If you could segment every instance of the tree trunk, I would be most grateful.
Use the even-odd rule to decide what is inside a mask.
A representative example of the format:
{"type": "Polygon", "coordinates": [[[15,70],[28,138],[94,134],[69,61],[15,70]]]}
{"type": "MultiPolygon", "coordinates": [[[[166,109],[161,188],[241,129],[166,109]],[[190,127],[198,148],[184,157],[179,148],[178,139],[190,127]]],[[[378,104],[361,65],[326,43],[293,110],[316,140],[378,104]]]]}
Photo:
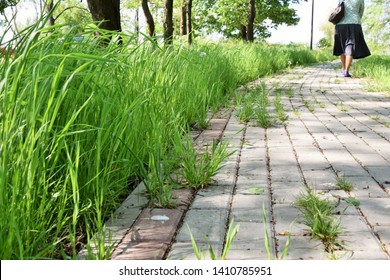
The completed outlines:
{"type": "Polygon", "coordinates": [[[241,25],[240,34],[241,36],[244,41],[247,40],[247,26],[243,25],[241,25]]]}
{"type": "Polygon", "coordinates": [[[246,35],[246,39],[251,42],[255,41],[254,40],[254,22],[256,14],[255,0],[250,0],[249,5],[249,11],[248,18],[246,35]]]}
{"type": "Polygon", "coordinates": [[[120,9],[120,0],[87,0],[89,10],[90,10],[93,20],[100,23],[99,27],[106,30],[122,32],[121,26],[120,9]]]}
{"type": "Polygon", "coordinates": [[[191,45],[192,43],[193,34],[192,33],[192,0],[188,0],[187,9],[187,28],[188,44],[191,45]]]}
{"type": "Polygon", "coordinates": [[[138,39],[139,37],[139,30],[140,32],[139,25],[139,8],[136,8],[135,11],[135,30],[134,30],[137,37],[138,39]]]}
{"type": "Polygon", "coordinates": [[[45,9],[49,16],[49,25],[52,26],[55,24],[55,20],[53,14],[52,14],[54,6],[54,2],[53,0],[49,0],[47,1],[46,2],[45,9]]]}
{"type": "Polygon", "coordinates": [[[180,30],[180,35],[183,36],[187,35],[187,10],[186,3],[183,3],[181,9],[181,13],[180,30]]]}
{"type": "Polygon", "coordinates": [[[154,21],[153,16],[150,11],[147,0],[142,0],[142,7],[146,20],[147,23],[149,36],[153,37],[154,39],[155,35],[155,25],[154,21]]]}
{"type": "Polygon", "coordinates": [[[173,0],[165,0],[164,11],[164,42],[166,46],[172,45],[173,41],[173,0]]]}

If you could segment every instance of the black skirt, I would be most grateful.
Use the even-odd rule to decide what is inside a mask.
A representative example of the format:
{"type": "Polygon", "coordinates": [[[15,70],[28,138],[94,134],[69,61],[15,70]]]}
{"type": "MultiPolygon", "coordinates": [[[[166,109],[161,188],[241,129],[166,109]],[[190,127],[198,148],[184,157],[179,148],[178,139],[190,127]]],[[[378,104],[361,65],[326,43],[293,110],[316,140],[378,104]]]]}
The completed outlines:
{"type": "Polygon", "coordinates": [[[362,28],[360,24],[341,24],[335,26],[334,45],[333,51],[333,55],[338,56],[345,53],[345,50],[348,45],[351,45],[353,50],[353,58],[356,59],[363,58],[371,55],[370,51],[365,41],[362,28]]]}

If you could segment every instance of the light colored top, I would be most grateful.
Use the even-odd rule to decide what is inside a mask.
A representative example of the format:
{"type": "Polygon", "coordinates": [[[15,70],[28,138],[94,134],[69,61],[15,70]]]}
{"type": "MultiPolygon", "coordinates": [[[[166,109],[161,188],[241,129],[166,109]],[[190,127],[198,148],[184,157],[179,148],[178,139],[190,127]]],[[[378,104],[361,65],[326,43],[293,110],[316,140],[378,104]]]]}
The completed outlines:
{"type": "Polygon", "coordinates": [[[363,16],[364,12],[365,5],[364,4],[364,0],[339,0],[339,4],[340,3],[344,1],[345,11],[345,13],[343,18],[338,24],[338,25],[343,24],[361,24],[361,20],[363,16]]]}

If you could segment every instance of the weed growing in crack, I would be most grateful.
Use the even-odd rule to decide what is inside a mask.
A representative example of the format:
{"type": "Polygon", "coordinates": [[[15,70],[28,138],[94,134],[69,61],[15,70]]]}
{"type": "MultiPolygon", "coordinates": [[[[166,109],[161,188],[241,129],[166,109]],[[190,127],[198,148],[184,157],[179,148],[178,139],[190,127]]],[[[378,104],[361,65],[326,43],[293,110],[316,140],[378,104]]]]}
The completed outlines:
{"type": "Polygon", "coordinates": [[[288,120],[288,116],[285,112],[284,108],[281,101],[281,96],[280,94],[276,94],[274,101],[275,110],[279,120],[283,122],[287,121],[288,120]]]}
{"type": "Polygon", "coordinates": [[[282,87],[278,87],[274,89],[274,92],[277,96],[277,94],[281,94],[283,92],[284,88],[282,87]]]}
{"type": "MultiPolygon", "coordinates": [[[[263,202],[263,208],[262,206],[263,214],[263,220],[265,241],[265,246],[267,253],[268,259],[272,260],[276,258],[273,255],[271,248],[271,243],[269,238],[269,234],[267,228],[267,220],[265,206],[263,202]]],[[[287,238],[285,245],[285,247],[279,259],[282,260],[284,259],[289,249],[290,244],[291,240],[291,236],[290,233],[288,233],[287,238]]]]}
{"type": "MultiPolygon", "coordinates": [[[[268,110],[269,104],[269,95],[265,88],[265,84],[263,83],[255,89],[248,92],[245,96],[241,95],[238,99],[236,103],[240,105],[238,112],[238,117],[241,122],[246,123],[253,119],[258,126],[265,128],[271,127],[276,120],[276,117],[274,121],[270,115],[268,110]]],[[[281,100],[281,93],[283,90],[283,88],[277,88],[274,90],[275,94],[274,104],[277,119],[283,122],[287,121],[288,117],[283,107],[281,100]]],[[[290,87],[290,91],[293,95],[293,93],[290,87]]]]}
{"type": "Polygon", "coordinates": [[[238,111],[238,117],[240,121],[246,123],[253,119],[255,120],[257,125],[261,127],[266,128],[270,127],[272,124],[267,107],[268,107],[269,103],[269,99],[268,92],[265,91],[265,84],[263,83],[255,89],[248,92],[245,96],[242,101],[240,99],[241,105],[238,111]]]}
{"type": "Polygon", "coordinates": [[[349,192],[353,190],[353,184],[347,179],[343,176],[338,175],[336,178],[336,185],[341,189],[345,191],[349,192]]]}
{"type": "MultiPolygon", "coordinates": [[[[279,258],[276,258],[272,252],[271,247],[271,243],[268,232],[267,227],[267,223],[266,212],[265,207],[263,202],[263,219],[265,239],[265,246],[269,260],[276,259],[283,260],[287,254],[290,247],[291,237],[289,232],[287,238],[284,249],[279,258]]],[[[234,219],[232,219],[229,225],[228,230],[226,236],[225,245],[222,252],[220,260],[226,260],[228,252],[230,251],[233,242],[239,230],[240,224],[234,225],[234,219]]],[[[193,250],[198,261],[199,260],[205,259],[205,253],[200,250],[199,246],[198,246],[189,226],[187,223],[187,228],[190,235],[191,242],[193,250]]],[[[207,237],[205,237],[205,241],[207,242],[209,255],[211,260],[216,260],[218,259],[213,248],[212,247],[207,237]]]]}
{"type": "Polygon", "coordinates": [[[178,172],[182,177],[184,185],[185,184],[196,189],[203,188],[209,185],[213,176],[217,174],[223,166],[222,163],[228,157],[235,153],[235,151],[228,151],[226,142],[221,142],[218,146],[214,140],[211,147],[207,146],[204,152],[197,151],[195,148],[191,136],[186,136],[183,142],[180,138],[181,145],[177,145],[176,147],[178,154],[181,159],[181,166],[178,172]]]}
{"type": "Polygon", "coordinates": [[[304,100],[302,101],[305,107],[312,113],[313,113],[315,109],[312,103],[309,102],[311,101],[304,100]]]}
{"type": "Polygon", "coordinates": [[[295,116],[300,117],[302,113],[300,110],[296,109],[293,110],[294,115],[297,115],[295,116]]]}
{"type": "Polygon", "coordinates": [[[244,98],[244,94],[240,92],[236,92],[234,96],[234,104],[237,106],[241,106],[241,105],[243,102],[244,98]]]}
{"type": "Polygon", "coordinates": [[[249,122],[253,117],[253,103],[249,101],[245,101],[247,102],[243,103],[238,113],[238,117],[240,121],[240,122],[245,123],[249,122]]]}
{"type": "Polygon", "coordinates": [[[378,122],[382,124],[386,127],[389,128],[390,126],[390,122],[388,121],[386,121],[381,117],[377,115],[375,116],[370,116],[370,119],[374,121],[378,122]]]}
{"type": "Polygon", "coordinates": [[[319,89],[319,92],[323,94],[327,92],[327,90],[325,89],[319,89]]]}
{"type": "Polygon", "coordinates": [[[325,103],[317,102],[317,105],[321,108],[325,108],[326,106],[326,104],[325,103]]]}
{"type": "Polygon", "coordinates": [[[256,122],[257,125],[263,128],[267,128],[271,127],[272,123],[270,119],[270,117],[268,111],[265,109],[258,109],[255,114],[256,122]]]}
{"type": "MultiPolygon", "coordinates": [[[[239,230],[239,224],[235,225],[234,224],[234,219],[232,219],[229,225],[228,231],[226,236],[225,245],[222,252],[220,260],[226,260],[228,252],[229,252],[234,239],[237,234],[239,230]]],[[[194,253],[198,261],[199,260],[205,259],[205,253],[200,250],[190,229],[188,225],[187,224],[187,228],[189,232],[193,249],[194,253]]],[[[218,259],[213,248],[212,247],[207,237],[205,237],[205,239],[208,245],[208,251],[210,255],[210,259],[212,260],[216,260],[218,259]]]]}
{"type": "Polygon", "coordinates": [[[344,112],[348,112],[348,108],[345,106],[344,106],[343,102],[339,102],[337,106],[340,111],[344,112]]]}
{"type": "Polygon", "coordinates": [[[272,124],[269,113],[267,108],[269,104],[269,97],[268,92],[264,91],[265,87],[262,87],[258,89],[260,90],[257,101],[257,106],[255,113],[256,124],[260,126],[260,127],[267,128],[271,126],[272,124]]]}
{"type": "Polygon", "coordinates": [[[286,95],[290,98],[293,98],[294,96],[294,91],[292,87],[290,87],[285,90],[286,95]]]}
{"type": "Polygon", "coordinates": [[[341,228],[339,219],[334,218],[333,213],[335,206],[334,204],[327,200],[321,199],[317,196],[313,190],[307,187],[305,194],[301,194],[297,199],[295,203],[297,207],[302,214],[304,219],[303,223],[308,226],[312,237],[320,240],[324,244],[326,252],[333,253],[336,246],[341,247],[342,244],[335,238],[341,233],[341,228]]]}
{"type": "Polygon", "coordinates": [[[159,158],[156,158],[153,154],[149,154],[149,163],[150,173],[145,181],[149,188],[149,192],[147,194],[149,198],[150,202],[152,206],[165,207],[172,207],[171,202],[172,187],[170,184],[166,184],[165,178],[166,176],[164,173],[162,165],[159,158]]]}
{"type": "Polygon", "coordinates": [[[375,121],[379,121],[382,119],[378,116],[371,116],[370,119],[375,121]]]}

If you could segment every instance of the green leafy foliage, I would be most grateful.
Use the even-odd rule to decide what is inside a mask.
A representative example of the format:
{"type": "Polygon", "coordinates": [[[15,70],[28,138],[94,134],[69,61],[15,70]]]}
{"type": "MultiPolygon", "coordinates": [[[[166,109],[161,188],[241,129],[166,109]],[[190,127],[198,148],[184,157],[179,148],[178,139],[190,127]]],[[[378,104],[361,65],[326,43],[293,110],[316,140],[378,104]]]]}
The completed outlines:
{"type": "Polygon", "coordinates": [[[20,0],[0,0],[0,12],[1,14],[4,10],[6,8],[10,6],[12,6],[16,5],[19,1],[20,0]]]}
{"type": "MultiPolygon", "coordinates": [[[[205,30],[210,34],[214,32],[220,33],[229,38],[242,38],[242,28],[247,25],[248,11],[248,5],[249,1],[245,0],[194,0],[194,8],[196,16],[194,23],[198,30],[205,30]]],[[[270,29],[282,24],[292,25],[297,24],[299,20],[294,9],[290,7],[290,3],[298,3],[300,0],[277,1],[279,0],[261,0],[256,2],[256,16],[254,24],[255,34],[262,39],[270,36],[270,29]]]]}
{"type": "Polygon", "coordinates": [[[390,0],[371,0],[367,6],[366,4],[365,15],[362,22],[366,37],[370,47],[374,53],[379,52],[377,54],[390,53],[390,49],[389,45],[390,41],[390,25],[389,21],[390,13],[390,0]]]}

